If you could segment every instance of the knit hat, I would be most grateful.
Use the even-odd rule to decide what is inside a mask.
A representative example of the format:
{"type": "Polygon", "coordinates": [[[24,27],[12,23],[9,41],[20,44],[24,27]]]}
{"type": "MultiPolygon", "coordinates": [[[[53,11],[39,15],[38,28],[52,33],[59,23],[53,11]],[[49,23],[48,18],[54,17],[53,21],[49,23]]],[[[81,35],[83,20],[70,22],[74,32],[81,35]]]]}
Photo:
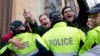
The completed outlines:
{"type": "Polygon", "coordinates": [[[13,30],[14,30],[23,25],[23,23],[21,21],[17,20],[15,20],[15,21],[11,23],[10,29],[13,30]]]}
{"type": "Polygon", "coordinates": [[[100,3],[98,4],[89,10],[88,13],[92,14],[93,13],[100,13],[100,3]]]}

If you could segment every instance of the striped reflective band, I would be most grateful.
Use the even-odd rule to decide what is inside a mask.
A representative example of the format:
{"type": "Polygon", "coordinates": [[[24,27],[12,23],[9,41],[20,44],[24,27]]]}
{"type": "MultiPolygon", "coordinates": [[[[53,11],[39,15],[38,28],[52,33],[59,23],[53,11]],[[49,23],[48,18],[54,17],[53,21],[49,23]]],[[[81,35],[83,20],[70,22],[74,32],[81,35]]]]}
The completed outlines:
{"type": "Polygon", "coordinates": [[[93,47],[93,48],[83,54],[82,56],[100,56],[100,44],[93,47]]]}
{"type": "Polygon", "coordinates": [[[54,56],[77,56],[77,53],[54,53],[54,56]]]}
{"type": "Polygon", "coordinates": [[[18,56],[31,56],[39,52],[39,50],[35,50],[35,51],[25,54],[15,54],[18,56]]]}

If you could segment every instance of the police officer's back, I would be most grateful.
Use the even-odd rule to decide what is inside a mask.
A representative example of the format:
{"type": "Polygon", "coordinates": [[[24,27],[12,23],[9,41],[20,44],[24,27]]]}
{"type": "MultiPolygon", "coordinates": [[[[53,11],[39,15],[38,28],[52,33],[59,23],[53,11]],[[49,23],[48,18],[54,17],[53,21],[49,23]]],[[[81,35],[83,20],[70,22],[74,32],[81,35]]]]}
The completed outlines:
{"type": "Polygon", "coordinates": [[[21,21],[17,20],[15,21],[11,24],[11,26],[12,30],[14,34],[14,35],[13,39],[17,40],[18,39],[24,44],[24,48],[20,48],[22,49],[16,47],[15,45],[8,43],[8,45],[4,46],[3,49],[0,50],[1,51],[3,52],[0,52],[1,55],[7,48],[8,46],[8,49],[12,51],[18,56],[40,56],[38,55],[42,56],[46,56],[45,55],[50,53],[51,54],[48,50],[50,50],[45,46],[47,46],[38,34],[32,33],[27,32],[28,28],[29,30],[28,25],[23,25],[21,21]],[[19,31],[18,32],[18,30],[19,30],[19,31]]]}
{"type": "Polygon", "coordinates": [[[50,14],[50,18],[53,23],[52,24],[52,28],[44,34],[42,38],[47,44],[50,50],[53,52],[54,56],[75,56],[73,55],[77,56],[78,50],[79,52],[80,47],[85,41],[85,34],[80,30],[76,28],[66,26],[66,22],[65,22],[61,19],[60,14],[59,12],[54,12],[50,14]]]}

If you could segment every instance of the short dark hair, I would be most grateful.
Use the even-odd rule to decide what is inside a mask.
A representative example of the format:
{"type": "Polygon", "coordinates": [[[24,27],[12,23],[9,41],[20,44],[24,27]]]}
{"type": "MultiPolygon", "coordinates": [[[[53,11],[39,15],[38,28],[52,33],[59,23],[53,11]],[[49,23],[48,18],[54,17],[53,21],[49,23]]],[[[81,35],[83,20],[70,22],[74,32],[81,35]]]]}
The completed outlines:
{"type": "Polygon", "coordinates": [[[42,14],[39,16],[39,20],[43,15],[44,17],[44,15],[48,17],[46,14],[42,14]]]}
{"type": "Polygon", "coordinates": [[[62,10],[62,15],[64,15],[64,10],[68,8],[71,8],[71,10],[73,9],[69,6],[65,6],[62,10]]]}

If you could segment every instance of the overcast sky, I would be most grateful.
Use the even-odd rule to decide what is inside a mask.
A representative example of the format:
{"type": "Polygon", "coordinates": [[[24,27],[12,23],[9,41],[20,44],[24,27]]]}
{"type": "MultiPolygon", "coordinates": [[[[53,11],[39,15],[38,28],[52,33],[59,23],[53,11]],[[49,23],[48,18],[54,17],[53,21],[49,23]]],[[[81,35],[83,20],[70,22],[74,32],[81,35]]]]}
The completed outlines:
{"type": "Polygon", "coordinates": [[[87,0],[88,4],[90,8],[94,6],[99,3],[100,3],[100,0],[87,0]]]}

